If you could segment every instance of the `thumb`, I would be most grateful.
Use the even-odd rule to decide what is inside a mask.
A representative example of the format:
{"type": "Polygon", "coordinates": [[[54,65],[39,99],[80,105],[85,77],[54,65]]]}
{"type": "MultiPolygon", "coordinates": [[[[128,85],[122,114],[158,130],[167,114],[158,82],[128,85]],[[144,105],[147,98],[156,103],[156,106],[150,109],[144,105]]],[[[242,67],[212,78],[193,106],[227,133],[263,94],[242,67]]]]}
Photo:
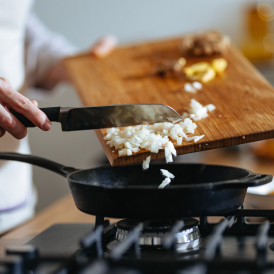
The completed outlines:
{"type": "Polygon", "coordinates": [[[118,43],[118,41],[116,37],[111,35],[106,35],[108,36],[104,36],[95,42],[95,43],[91,48],[91,53],[95,56],[101,58],[102,58],[110,54],[116,47],[118,43]]]}

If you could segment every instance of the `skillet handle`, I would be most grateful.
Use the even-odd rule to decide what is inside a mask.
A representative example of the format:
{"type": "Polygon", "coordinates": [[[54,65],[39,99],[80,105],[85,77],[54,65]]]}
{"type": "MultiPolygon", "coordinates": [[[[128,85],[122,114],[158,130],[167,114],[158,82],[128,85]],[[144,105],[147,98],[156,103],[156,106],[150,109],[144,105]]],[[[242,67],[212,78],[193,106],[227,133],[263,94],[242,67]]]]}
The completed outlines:
{"type": "Polygon", "coordinates": [[[243,180],[249,183],[248,187],[249,186],[259,186],[263,185],[272,181],[273,177],[272,175],[256,173],[251,172],[249,176],[243,180]]]}
{"type": "MultiPolygon", "coordinates": [[[[48,107],[44,108],[40,108],[40,110],[44,112],[47,116],[50,121],[59,122],[60,107],[48,107]]],[[[17,112],[13,110],[10,110],[11,113],[26,127],[35,127],[35,125],[28,119],[23,115],[22,114],[17,112]]]]}
{"type": "Polygon", "coordinates": [[[35,165],[52,171],[66,178],[68,174],[74,171],[75,171],[79,170],[71,167],[67,167],[63,165],[53,161],[37,156],[8,152],[3,152],[5,153],[0,153],[0,160],[9,160],[18,161],[35,165]]]}

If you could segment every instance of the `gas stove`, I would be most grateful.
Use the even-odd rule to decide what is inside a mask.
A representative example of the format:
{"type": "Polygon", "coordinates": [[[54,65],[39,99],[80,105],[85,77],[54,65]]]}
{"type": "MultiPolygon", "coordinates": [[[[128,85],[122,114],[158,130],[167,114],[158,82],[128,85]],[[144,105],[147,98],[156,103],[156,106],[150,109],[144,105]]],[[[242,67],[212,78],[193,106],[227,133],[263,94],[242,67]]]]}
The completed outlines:
{"type": "Polygon", "coordinates": [[[106,274],[119,273],[123,274],[162,273],[174,273],[178,274],[187,273],[274,273],[274,224],[270,223],[274,215],[274,210],[257,210],[240,208],[224,216],[205,216],[197,218],[183,218],[179,220],[142,220],[124,219],[112,224],[100,216],[96,217],[96,224],[56,224],[50,227],[22,246],[11,246],[6,249],[6,256],[0,257],[0,273],[91,273],[106,274]],[[264,220],[259,223],[252,222],[252,217],[259,217],[264,220]]]}

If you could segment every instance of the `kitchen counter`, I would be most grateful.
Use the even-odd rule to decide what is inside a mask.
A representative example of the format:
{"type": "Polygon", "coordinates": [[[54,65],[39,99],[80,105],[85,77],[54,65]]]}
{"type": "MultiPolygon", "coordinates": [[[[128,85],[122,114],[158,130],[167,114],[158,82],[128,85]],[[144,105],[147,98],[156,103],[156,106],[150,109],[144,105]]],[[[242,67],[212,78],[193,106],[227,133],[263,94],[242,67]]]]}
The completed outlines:
{"type": "Polygon", "coordinates": [[[40,213],[32,219],[23,224],[17,228],[3,235],[0,239],[0,254],[3,254],[6,247],[13,245],[19,245],[26,242],[45,229],[53,224],[58,223],[95,223],[95,217],[86,214],[79,211],[75,206],[71,195],[68,195],[58,201],[40,213]]]}
{"type": "MultiPolygon", "coordinates": [[[[12,245],[18,245],[23,244],[48,227],[57,223],[95,223],[95,217],[81,212],[75,206],[71,195],[68,195],[58,201],[40,213],[30,220],[13,230],[0,237],[0,255],[4,254],[5,248],[12,245]]],[[[177,161],[204,162],[214,164],[221,164],[225,165],[236,166],[254,171],[254,172],[265,173],[274,175],[274,160],[267,160],[259,159],[247,149],[241,150],[243,149],[221,149],[203,152],[193,155],[195,157],[184,158],[178,157],[177,161]]]]}

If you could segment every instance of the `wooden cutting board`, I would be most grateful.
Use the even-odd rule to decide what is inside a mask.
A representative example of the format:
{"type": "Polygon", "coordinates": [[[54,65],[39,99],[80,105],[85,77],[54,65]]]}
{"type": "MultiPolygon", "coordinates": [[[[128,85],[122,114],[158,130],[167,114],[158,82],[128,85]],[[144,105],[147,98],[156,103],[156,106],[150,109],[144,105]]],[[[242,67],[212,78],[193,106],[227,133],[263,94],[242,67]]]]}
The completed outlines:
{"type": "MultiPolygon", "coordinates": [[[[176,146],[177,154],[182,154],[217,148],[241,144],[274,137],[274,92],[272,87],[265,79],[241,53],[231,46],[222,57],[228,61],[228,66],[224,74],[207,83],[203,84],[203,89],[194,93],[188,93],[184,91],[184,85],[187,81],[184,75],[161,77],[155,74],[159,62],[173,60],[182,56],[180,48],[181,37],[155,41],[120,47],[104,59],[93,58],[90,53],[71,57],[66,60],[67,69],[84,105],[96,105],[142,103],[157,103],[169,105],[180,113],[187,111],[192,97],[203,105],[213,103],[217,109],[210,113],[209,117],[196,122],[198,126],[194,135],[206,134],[204,138],[197,142],[185,142],[180,146],[176,146]]],[[[120,156],[107,145],[103,138],[107,130],[96,130],[97,135],[112,166],[116,166],[135,163],[143,161],[150,153],[145,150],[131,156],[120,156]]],[[[209,61],[215,58],[194,58],[186,57],[187,65],[201,61],[209,61]]],[[[165,157],[163,151],[156,154],[151,153],[152,159],[165,157]]]]}

